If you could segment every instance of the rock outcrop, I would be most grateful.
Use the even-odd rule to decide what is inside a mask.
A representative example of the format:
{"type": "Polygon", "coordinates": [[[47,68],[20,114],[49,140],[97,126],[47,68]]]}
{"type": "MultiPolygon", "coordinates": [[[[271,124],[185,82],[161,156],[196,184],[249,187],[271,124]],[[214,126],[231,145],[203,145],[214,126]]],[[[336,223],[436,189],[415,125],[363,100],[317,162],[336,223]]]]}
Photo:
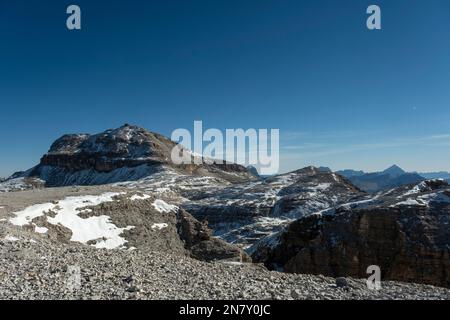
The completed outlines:
{"type": "Polygon", "coordinates": [[[306,216],[291,223],[285,231],[280,233],[276,241],[269,246],[261,246],[253,255],[254,260],[264,262],[269,268],[282,268],[285,272],[320,274],[337,277],[346,276],[365,278],[367,267],[371,265],[377,265],[381,268],[382,279],[431,284],[446,287],[450,286],[450,249],[449,245],[450,235],[450,187],[445,181],[435,180],[408,187],[401,188],[383,195],[369,203],[360,203],[343,205],[327,212],[306,216]]]}
{"type": "Polygon", "coordinates": [[[238,247],[230,244],[220,239],[212,237],[212,230],[209,229],[206,222],[200,222],[184,210],[180,209],[177,214],[177,229],[181,239],[184,241],[186,249],[190,252],[191,256],[197,259],[205,261],[223,260],[239,262],[251,262],[250,256],[238,247]]]}

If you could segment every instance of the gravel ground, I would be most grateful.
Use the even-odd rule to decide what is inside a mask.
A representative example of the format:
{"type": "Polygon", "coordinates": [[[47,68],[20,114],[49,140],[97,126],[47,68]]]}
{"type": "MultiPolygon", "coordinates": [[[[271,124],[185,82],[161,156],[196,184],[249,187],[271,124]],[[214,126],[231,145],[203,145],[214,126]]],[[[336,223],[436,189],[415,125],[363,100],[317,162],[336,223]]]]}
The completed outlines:
{"type": "MultiPolygon", "coordinates": [[[[96,194],[112,190],[111,186],[103,187],[73,187],[26,191],[8,194],[0,194],[0,299],[443,299],[450,300],[450,290],[424,285],[393,282],[383,282],[381,291],[368,290],[364,280],[345,279],[345,280],[319,276],[281,273],[268,270],[261,265],[253,264],[233,264],[221,262],[205,262],[192,259],[179,253],[155,251],[155,247],[147,250],[141,248],[136,250],[114,250],[98,249],[73,242],[64,243],[13,225],[8,222],[12,212],[22,209],[30,205],[54,200],[73,195],[96,194]]],[[[113,191],[121,191],[118,187],[113,191]]]]}
{"type": "Polygon", "coordinates": [[[320,276],[287,274],[270,271],[259,265],[250,264],[244,265],[202,262],[187,257],[158,252],[149,252],[118,250],[101,250],[81,245],[65,245],[44,240],[38,242],[0,240],[0,299],[446,299],[450,299],[450,290],[423,285],[388,282],[382,282],[382,290],[374,291],[367,289],[364,280],[347,279],[347,286],[336,287],[336,279],[320,276]]]}

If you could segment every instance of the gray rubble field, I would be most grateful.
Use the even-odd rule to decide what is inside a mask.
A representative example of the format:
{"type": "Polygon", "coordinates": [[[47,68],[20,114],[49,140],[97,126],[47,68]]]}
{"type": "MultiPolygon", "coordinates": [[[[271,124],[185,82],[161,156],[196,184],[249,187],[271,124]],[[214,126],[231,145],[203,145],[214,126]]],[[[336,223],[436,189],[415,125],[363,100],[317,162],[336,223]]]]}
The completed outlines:
{"type": "Polygon", "coordinates": [[[381,291],[368,290],[364,279],[358,280],[347,278],[347,281],[321,276],[282,273],[268,270],[260,264],[216,261],[212,262],[199,261],[181,253],[159,251],[154,248],[148,249],[99,249],[75,242],[61,242],[30,230],[12,225],[9,221],[14,211],[22,209],[32,204],[50,201],[68,196],[88,194],[100,194],[111,189],[110,185],[99,187],[78,187],[56,188],[9,193],[0,196],[0,285],[0,299],[7,299],[450,299],[450,290],[426,285],[394,282],[383,282],[381,291]]]}
{"type": "Polygon", "coordinates": [[[347,279],[347,286],[336,286],[336,279],[320,276],[287,274],[267,270],[260,265],[213,262],[209,263],[160,252],[149,252],[97,249],[81,245],[63,245],[42,241],[37,242],[9,241],[0,241],[0,299],[7,299],[450,299],[450,290],[425,285],[383,282],[381,291],[368,290],[364,280],[347,279]]]}

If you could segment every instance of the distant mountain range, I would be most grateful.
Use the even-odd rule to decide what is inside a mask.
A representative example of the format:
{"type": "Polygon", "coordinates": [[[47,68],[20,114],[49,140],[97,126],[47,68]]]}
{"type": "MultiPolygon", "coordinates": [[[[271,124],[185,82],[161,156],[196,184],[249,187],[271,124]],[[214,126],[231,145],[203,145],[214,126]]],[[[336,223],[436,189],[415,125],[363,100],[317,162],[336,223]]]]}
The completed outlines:
{"type": "Polygon", "coordinates": [[[337,172],[351,181],[355,185],[362,190],[368,192],[376,192],[394,188],[408,184],[417,183],[427,179],[442,179],[450,181],[450,173],[446,172],[431,172],[427,173],[407,172],[398,166],[394,165],[380,172],[367,173],[363,171],[358,171],[350,169],[338,171],[337,172]]]}
{"type": "Polygon", "coordinates": [[[439,172],[427,172],[417,173],[421,176],[427,179],[443,179],[449,181],[450,181],[450,174],[449,172],[441,171],[439,172]]]}

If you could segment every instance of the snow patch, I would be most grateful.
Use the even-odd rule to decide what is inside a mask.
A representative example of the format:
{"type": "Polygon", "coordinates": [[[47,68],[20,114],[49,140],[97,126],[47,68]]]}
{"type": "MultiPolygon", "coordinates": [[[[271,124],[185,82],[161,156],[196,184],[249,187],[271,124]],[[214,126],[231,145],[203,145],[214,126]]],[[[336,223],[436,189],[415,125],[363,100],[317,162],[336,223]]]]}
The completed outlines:
{"type": "Polygon", "coordinates": [[[404,201],[399,202],[391,206],[391,207],[406,206],[423,206],[427,204],[425,203],[419,199],[418,200],[409,198],[410,199],[408,199],[404,201]]]}
{"type": "Polygon", "coordinates": [[[151,226],[152,229],[156,229],[160,230],[164,228],[167,228],[168,226],[168,224],[166,223],[156,223],[151,226]]]}
{"type": "Polygon", "coordinates": [[[410,190],[403,195],[403,196],[407,196],[415,194],[426,191],[428,191],[429,188],[425,181],[422,182],[415,186],[410,190]]]}
{"type": "MultiPolygon", "coordinates": [[[[47,220],[50,224],[57,225],[59,224],[71,230],[72,234],[71,241],[79,242],[85,244],[91,241],[96,241],[94,246],[97,248],[113,249],[121,246],[127,241],[120,236],[124,230],[131,230],[134,226],[129,226],[125,228],[119,228],[110,221],[110,217],[105,215],[89,217],[85,219],[78,216],[80,212],[90,206],[95,206],[107,202],[112,202],[114,197],[124,193],[105,193],[105,194],[93,196],[89,195],[85,196],[68,197],[55,203],[50,203],[40,204],[29,207],[22,211],[14,213],[16,217],[9,219],[12,224],[20,226],[30,224],[33,219],[37,217],[44,216],[51,211],[56,214],[54,217],[47,216],[47,220]]],[[[43,233],[46,228],[40,228],[35,226],[35,231],[43,233]]]]}
{"type": "Polygon", "coordinates": [[[338,206],[338,208],[343,208],[341,209],[347,210],[356,209],[356,208],[360,209],[370,205],[374,204],[376,200],[377,200],[380,198],[381,194],[378,194],[372,198],[346,203],[338,206]]]}
{"type": "Polygon", "coordinates": [[[34,225],[35,227],[35,232],[38,233],[44,234],[48,232],[48,229],[45,227],[40,227],[36,225],[34,225]]]}
{"type": "Polygon", "coordinates": [[[316,191],[323,191],[328,189],[331,185],[331,183],[319,183],[321,184],[316,184],[318,185],[312,188],[313,189],[316,191]]]}
{"type": "Polygon", "coordinates": [[[340,181],[335,173],[333,171],[332,176],[333,180],[336,182],[340,182],[340,181]]]}
{"type": "Polygon", "coordinates": [[[137,200],[143,200],[147,199],[151,197],[150,195],[145,194],[141,196],[139,195],[134,195],[130,197],[130,200],[134,201],[137,200]]]}
{"type": "Polygon", "coordinates": [[[19,241],[20,239],[16,237],[8,235],[4,238],[5,241],[14,242],[19,241]]]}
{"type": "Polygon", "coordinates": [[[442,192],[436,192],[438,193],[429,194],[418,197],[420,200],[429,204],[430,202],[443,203],[450,203],[450,197],[442,192]]]}
{"type": "Polygon", "coordinates": [[[16,217],[10,219],[11,223],[18,226],[22,226],[30,224],[33,219],[44,215],[50,211],[54,209],[55,209],[56,205],[52,203],[45,203],[43,204],[37,204],[29,207],[24,210],[19,212],[15,212],[16,217]]]}
{"type": "Polygon", "coordinates": [[[173,211],[178,210],[178,207],[174,205],[171,205],[162,200],[158,199],[156,199],[152,205],[153,205],[156,210],[162,213],[168,213],[173,211]]]}

